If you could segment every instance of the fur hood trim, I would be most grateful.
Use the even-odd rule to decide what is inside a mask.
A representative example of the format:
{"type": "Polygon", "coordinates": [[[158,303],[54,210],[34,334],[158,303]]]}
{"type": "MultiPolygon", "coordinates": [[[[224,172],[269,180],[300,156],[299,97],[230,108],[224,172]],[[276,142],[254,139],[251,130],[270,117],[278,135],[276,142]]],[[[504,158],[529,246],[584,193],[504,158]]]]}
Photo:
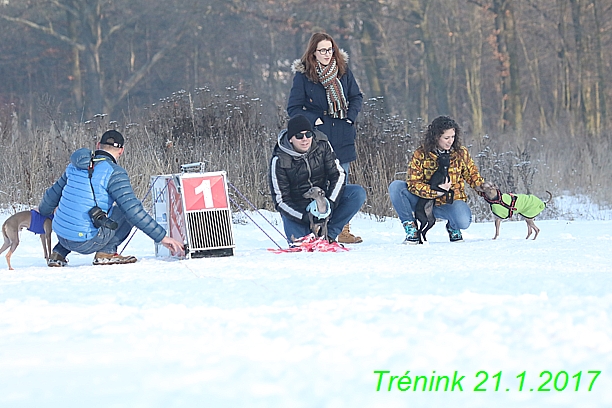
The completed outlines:
{"type": "MultiPolygon", "coordinates": [[[[301,59],[295,59],[291,66],[291,70],[293,74],[298,73],[298,72],[304,74],[306,71],[304,64],[301,59]]],[[[349,58],[349,56],[347,52],[340,48],[339,53],[340,57],[348,64],[349,58]]]]}

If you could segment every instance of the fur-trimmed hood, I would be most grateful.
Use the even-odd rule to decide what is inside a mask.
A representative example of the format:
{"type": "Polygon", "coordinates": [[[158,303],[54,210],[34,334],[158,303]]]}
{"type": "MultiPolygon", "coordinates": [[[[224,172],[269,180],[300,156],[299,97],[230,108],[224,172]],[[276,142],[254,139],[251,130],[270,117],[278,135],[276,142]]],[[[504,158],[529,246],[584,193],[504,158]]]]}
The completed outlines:
{"type": "MultiPolygon", "coordinates": [[[[293,74],[298,73],[298,72],[304,74],[305,74],[306,70],[305,66],[302,60],[300,59],[295,59],[291,66],[291,70],[293,74]]],[[[348,65],[349,57],[349,56],[347,52],[342,49],[340,49],[338,54],[348,65]]]]}

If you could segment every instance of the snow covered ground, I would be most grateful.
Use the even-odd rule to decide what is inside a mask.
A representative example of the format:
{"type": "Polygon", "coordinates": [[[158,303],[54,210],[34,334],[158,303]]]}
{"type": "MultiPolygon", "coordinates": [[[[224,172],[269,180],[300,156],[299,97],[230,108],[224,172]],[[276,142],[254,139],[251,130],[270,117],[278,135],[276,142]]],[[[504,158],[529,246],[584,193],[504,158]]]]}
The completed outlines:
{"type": "MultiPolygon", "coordinates": [[[[465,242],[450,244],[442,222],[429,232],[430,243],[422,246],[402,246],[403,232],[396,218],[381,223],[360,215],[352,224],[352,230],[362,236],[365,243],[351,247],[351,252],[275,254],[266,250],[275,246],[254,224],[234,225],[237,248],[233,257],[176,261],[154,258],[153,242],[139,232],[124,252],[140,257],[133,265],[91,266],[92,256],[70,255],[68,268],[46,268],[38,236],[23,231],[21,244],[11,260],[16,270],[8,271],[3,255],[0,259],[0,407],[549,407],[612,407],[612,221],[609,213],[594,214],[590,208],[588,216],[562,220],[535,220],[541,231],[537,241],[525,240],[525,222],[503,222],[499,239],[493,242],[494,223],[476,223],[463,233],[465,242]]],[[[281,243],[279,235],[255,214],[254,219],[281,243]]],[[[264,213],[277,222],[276,214],[264,213]]]]}

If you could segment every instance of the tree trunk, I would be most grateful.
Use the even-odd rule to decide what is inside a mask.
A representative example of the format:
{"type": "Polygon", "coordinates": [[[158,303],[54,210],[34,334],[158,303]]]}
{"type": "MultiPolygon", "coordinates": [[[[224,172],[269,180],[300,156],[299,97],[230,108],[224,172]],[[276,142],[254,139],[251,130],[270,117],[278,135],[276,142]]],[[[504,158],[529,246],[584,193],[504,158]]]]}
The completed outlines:
{"type": "Polygon", "coordinates": [[[518,49],[514,16],[511,6],[511,0],[493,0],[493,4],[492,10],[495,14],[494,22],[495,26],[497,55],[500,65],[501,114],[501,121],[500,126],[501,130],[513,129],[519,131],[522,126],[522,109],[519,72],[518,49]]]}
{"type": "MultiPolygon", "coordinates": [[[[81,71],[80,52],[77,46],[72,45],[72,72],[71,79],[72,91],[74,106],[80,111],[83,107],[83,93],[84,95],[81,71]]],[[[78,24],[75,20],[72,13],[66,11],[68,33],[71,38],[78,38],[78,30],[77,26],[78,24]]]]}
{"type": "Polygon", "coordinates": [[[85,109],[92,115],[103,113],[109,113],[104,111],[106,99],[104,92],[104,80],[101,72],[100,47],[102,43],[101,32],[101,14],[100,5],[97,1],[90,7],[83,5],[78,8],[82,28],[81,33],[84,37],[86,46],[84,54],[86,73],[85,77],[87,93],[87,99],[89,103],[89,109],[85,109]]]}
{"type": "Polygon", "coordinates": [[[438,60],[436,53],[436,46],[432,37],[428,23],[428,18],[427,14],[428,6],[428,0],[424,0],[421,4],[421,22],[419,29],[423,43],[424,58],[426,63],[428,75],[428,83],[432,89],[438,114],[451,114],[448,101],[448,80],[447,75],[438,60]]]}
{"type": "Polygon", "coordinates": [[[475,6],[473,14],[471,30],[463,33],[459,38],[463,40],[460,53],[465,73],[466,83],[466,90],[470,106],[472,129],[473,136],[482,136],[484,127],[484,117],[481,91],[482,87],[481,80],[482,58],[482,46],[483,42],[481,18],[480,10],[475,6]]]}
{"type": "MultiPolygon", "coordinates": [[[[559,13],[559,20],[557,24],[557,29],[560,39],[560,47],[557,52],[557,57],[559,74],[555,97],[555,112],[552,116],[557,123],[561,119],[568,118],[572,110],[572,102],[573,104],[571,81],[571,75],[569,63],[569,52],[567,48],[566,29],[566,24],[565,17],[567,0],[557,0],[556,2],[559,13]]],[[[569,121],[571,133],[574,134],[573,121],[569,121]]]]}
{"type": "Polygon", "coordinates": [[[581,12],[581,0],[569,0],[571,8],[571,13],[574,32],[574,38],[576,46],[576,82],[576,102],[573,107],[576,121],[578,123],[586,123],[586,115],[584,103],[584,76],[583,71],[584,53],[582,37],[581,12]]]}
{"type": "Polygon", "coordinates": [[[521,88],[520,73],[519,68],[520,64],[519,59],[519,46],[517,36],[517,29],[511,0],[506,0],[504,14],[504,27],[505,39],[508,51],[510,92],[510,104],[509,108],[511,128],[520,132],[522,128],[523,117],[522,115],[523,109],[521,88]]]}
{"type": "Polygon", "coordinates": [[[535,100],[537,104],[539,128],[540,133],[545,132],[549,126],[542,96],[541,76],[539,70],[539,58],[536,54],[532,60],[529,55],[529,50],[524,41],[523,36],[519,34],[519,39],[523,49],[523,53],[526,60],[526,65],[529,71],[534,89],[532,93],[535,95],[535,100]]]}
{"type": "Polygon", "coordinates": [[[380,69],[378,66],[377,61],[375,39],[375,28],[371,21],[367,19],[363,21],[363,27],[360,40],[361,45],[361,49],[366,75],[370,89],[371,95],[373,97],[384,96],[383,88],[379,78],[380,78],[380,69]]]}
{"type": "Polygon", "coordinates": [[[606,68],[602,58],[603,52],[601,42],[601,38],[603,31],[600,20],[600,9],[598,0],[592,0],[593,8],[593,13],[595,25],[595,54],[597,70],[597,109],[596,134],[601,135],[607,127],[607,108],[606,97],[607,93],[606,82],[606,68]]]}

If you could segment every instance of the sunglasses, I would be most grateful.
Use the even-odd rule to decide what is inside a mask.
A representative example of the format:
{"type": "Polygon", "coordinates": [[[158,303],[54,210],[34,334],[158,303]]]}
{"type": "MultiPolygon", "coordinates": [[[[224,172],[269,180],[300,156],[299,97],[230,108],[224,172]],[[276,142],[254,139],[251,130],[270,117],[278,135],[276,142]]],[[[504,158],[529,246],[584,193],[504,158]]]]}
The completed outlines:
{"type": "Polygon", "coordinates": [[[314,135],[315,134],[311,131],[307,131],[306,133],[301,133],[301,132],[294,135],[294,136],[297,140],[301,140],[305,137],[309,139],[313,137],[314,135]]]}

